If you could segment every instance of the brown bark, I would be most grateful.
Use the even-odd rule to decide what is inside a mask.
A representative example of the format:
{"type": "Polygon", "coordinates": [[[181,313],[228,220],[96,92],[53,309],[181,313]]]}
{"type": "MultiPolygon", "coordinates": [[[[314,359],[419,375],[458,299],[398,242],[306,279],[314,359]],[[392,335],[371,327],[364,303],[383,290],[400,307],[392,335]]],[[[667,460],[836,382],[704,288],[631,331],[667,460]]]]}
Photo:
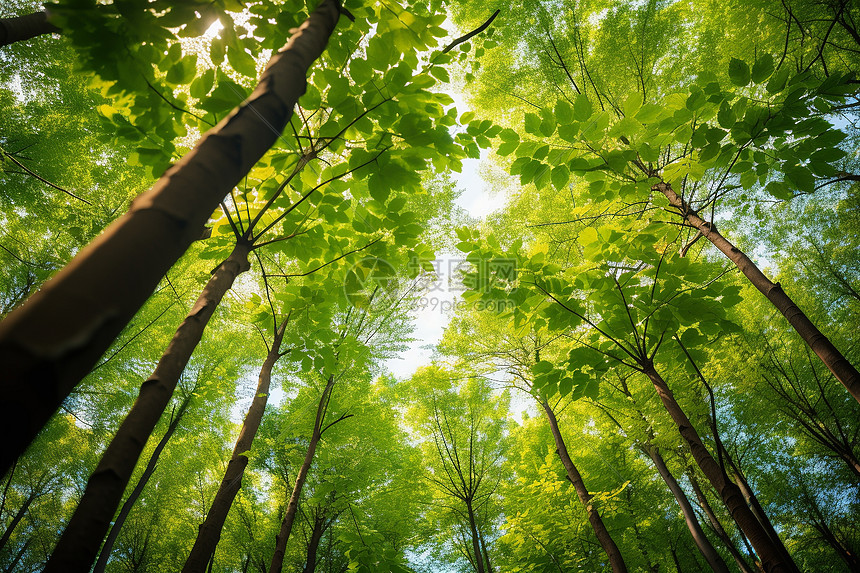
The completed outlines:
{"type": "Polygon", "coordinates": [[[313,573],[316,567],[318,548],[324,532],[326,519],[324,514],[321,513],[314,516],[314,524],[308,546],[306,558],[306,562],[303,569],[303,573],[313,573]]]}
{"type": "Polygon", "coordinates": [[[296,516],[301,492],[314,457],[316,448],[321,437],[322,423],[334,382],[334,377],[330,376],[319,402],[313,430],[304,461],[296,477],[295,483],[281,527],[276,539],[276,546],[269,569],[269,573],[281,573],[287,544],[296,516]]]}
{"type": "Polygon", "coordinates": [[[812,322],[784,291],[778,283],[774,283],[740,250],[719,233],[715,226],[703,220],[674,192],[669,184],[661,182],[654,186],[654,189],[664,194],[671,205],[679,210],[684,218],[733,262],[746,277],[786,318],[791,325],[813,351],[856,400],[860,403],[860,373],[818,329],[812,322]]]}
{"type": "Polygon", "coordinates": [[[562,436],[559,429],[557,420],[553,411],[547,402],[541,400],[540,402],[546,414],[556,445],[558,454],[565,468],[567,475],[588,515],[588,519],[594,531],[601,546],[608,556],[613,573],[627,573],[627,567],[619,550],[602,520],[600,515],[592,503],[592,497],[584,483],[578,470],[570,458],[562,436]]]}
{"type": "Polygon", "coordinates": [[[190,403],[190,397],[183,401],[162,438],[154,450],[144,471],[134,488],[124,503],[112,526],[102,547],[97,561],[92,573],[104,573],[108,561],[114,544],[132,508],[142,493],[146,485],[154,472],[161,453],[178,427],[190,403]]]}
{"type": "Polygon", "coordinates": [[[77,508],[46,566],[44,573],[86,573],[91,568],[97,552],[144,446],[170,399],[181,374],[202,336],[205,327],[225,293],[230,289],[236,277],[250,267],[248,261],[249,245],[239,242],[227,259],[218,266],[194,306],[179,327],[151,376],[142,384],[139,396],[108,447],[90,478],[84,494],[77,508]]]}
{"type": "Polygon", "coordinates": [[[305,91],[307,70],[323,50],[339,18],[340,0],[323,0],[281,51],[273,56],[252,95],[199,141],[196,147],[159,179],[152,189],[136,199],[125,216],[119,218],[35,294],[0,323],[0,432],[7,437],[0,446],[0,476],[6,472],[76,385],[83,378],[149,296],[162,277],[194,240],[200,237],[205,223],[226,195],[274,143],[291,116],[294,104],[305,91]]]}
{"type": "Polygon", "coordinates": [[[254,397],[248,410],[222,481],[204,521],[200,528],[193,547],[182,570],[185,573],[197,572],[202,573],[215,552],[223,526],[233,501],[241,487],[241,481],[248,462],[247,454],[251,448],[255,436],[260,427],[268,400],[272,370],[281,356],[280,348],[286,326],[286,321],[277,330],[271,347],[260,371],[254,397]]]}
{"type": "Polygon", "coordinates": [[[476,567],[477,573],[485,573],[485,564],[483,554],[481,550],[476,521],[471,499],[466,499],[467,515],[469,523],[474,559],[473,565],[476,567]]]}
{"type": "Polygon", "coordinates": [[[711,507],[700,486],[695,476],[691,474],[689,477],[692,488],[697,498],[699,505],[707,517],[714,531],[728,549],[739,568],[742,573],[754,573],[738,549],[734,542],[725,530],[711,507]]]}
{"type": "Polygon", "coordinates": [[[643,365],[643,372],[652,382],[661,400],[690,449],[694,459],[714,488],[741,529],[746,534],[760,558],[766,573],[791,573],[791,569],[787,564],[782,554],[746,504],[739,488],[732,482],[704,445],[698,433],[677,401],[667,384],[651,364],[643,365]]]}
{"type": "Polygon", "coordinates": [[[0,19],[0,46],[3,46],[53,32],[62,32],[59,28],[48,22],[48,17],[47,13],[43,11],[17,17],[7,18],[0,19]]]}
{"type": "Polygon", "coordinates": [[[733,471],[733,478],[735,483],[739,488],[751,510],[774,544],[780,550],[787,564],[794,573],[800,573],[799,569],[794,562],[772,524],[769,518],[748,483],[740,469],[724,449],[724,456],[729,462],[733,471]]]}
{"type": "Polygon", "coordinates": [[[653,461],[662,479],[667,485],[681,508],[684,519],[696,545],[702,555],[713,571],[719,573],[729,573],[727,565],[708,539],[703,531],[693,508],[683,490],[669,470],[657,447],[649,443],[642,444],[642,449],[653,461]]]}

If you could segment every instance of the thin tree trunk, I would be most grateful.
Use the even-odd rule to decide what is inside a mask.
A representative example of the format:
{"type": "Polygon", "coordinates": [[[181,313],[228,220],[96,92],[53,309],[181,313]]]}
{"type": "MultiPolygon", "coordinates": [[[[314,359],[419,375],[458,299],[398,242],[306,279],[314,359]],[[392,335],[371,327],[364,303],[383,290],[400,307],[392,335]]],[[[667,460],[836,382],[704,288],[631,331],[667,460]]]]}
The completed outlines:
{"type": "Polygon", "coordinates": [[[717,573],[730,573],[727,565],[708,539],[703,531],[693,508],[684,492],[668,468],[657,447],[649,443],[642,444],[642,449],[653,461],[661,477],[672,493],[680,507],[688,528],[697,547],[713,571],[717,573]]]}
{"type": "Polygon", "coordinates": [[[480,543],[484,558],[486,566],[486,573],[493,573],[493,569],[490,562],[489,552],[488,551],[483,533],[479,529],[478,531],[480,543]]]}
{"type": "Polygon", "coordinates": [[[125,521],[134,505],[154,472],[161,453],[178,427],[190,403],[190,396],[183,401],[165,433],[153,452],[145,469],[132,492],[128,496],[114,522],[102,547],[97,561],[92,573],[104,573],[107,564],[114,544],[120,533],[125,521]]]}
{"type": "Polygon", "coordinates": [[[0,553],[8,542],[14,530],[26,514],[27,511],[34,500],[39,496],[34,493],[31,493],[20,508],[0,539],[0,553]]]}
{"type": "Polygon", "coordinates": [[[715,533],[722,541],[731,554],[742,573],[754,573],[738,549],[734,542],[725,530],[711,507],[700,486],[695,475],[689,475],[691,486],[697,498],[699,505],[707,517],[715,533]]]}
{"type": "Polygon", "coordinates": [[[34,295],[0,323],[0,434],[6,437],[0,444],[0,475],[4,475],[13,461],[22,453],[67,396],[88,372],[150,295],[164,274],[200,235],[209,217],[228,193],[274,143],[291,117],[294,104],[305,91],[307,71],[323,50],[337,22],[341,8],[340,0],[323,0],[285,46],[272,57],[253,94],[200,140],[195,148],[160,178],[152,189],[135,200],[127,213],[104,231],[34,295]]]}
{"type": "Polygon", "coordinates": [[[218,266],[194,306],[178,329],[151,376],[142,384],[139,396],[108,447],[90,478],[84,494],[47,564],[44,573],[85,573],[89,571],[143,448],[169,401],[181,374],[202,336],[205,327],[225,293],[230,289],[237,276],[250,268],[248,261],[249,245],[239,241],[227,259],[218,266]]]}
{"type": "Polygon", "coordinates": [[[484,560],[480,545],[480,542],[473,508],[471,500],[467,498],[466,502],[467,508],[467,514],[469,523],[472,545],[473,554],[475,559],[473,563],[476,569],[477,573],[486,573],[484,560]]]}
{"type": "Polygon", "coordinates": [[[559,456],[570,480],[582,504],[585,508],[591,525],[601,546],[608,556],[613,573],[627,573],[627,567],[618,548],[604,524],[600,515],[591,502],[592,497],[585,485],[579,472],[570,458],[554,413],[548,403],[542,400],[540,402],[548,419],[555,442],[559,456]]]}
{"type": "Polygon", "coordinates": [[[308,545],[306,560],[303,570],[303,573],[314,573],[316,567],[318,547],[324,533],[325,517],[323,516],[315,516],[314,521],[314,525],[308,545]]]}
{"type": "Polygon", "coordinates": [[[334,377],[330,376],[319,402],[313,430],[304,461],[296,477],[295,483],[281,527],[276,539],[276,546],[269,569],[269,573],[281,573],[287,544],[296,516],[301,492],[314,457],[316,448],[321,437],[322,423],[334,382],[334,377]]]}
{"type": "Polygon", "coordinates": [[[665,381],[657,372],[651,364],[645,364],[642,371],[652,382],[666,409],[675,423],[681,435],[689,446],[694,459],[720,496],[730,513],[747,536],[761,559],[766,573],[790,573],[791,569],[786,562],[778,547],[773,542],[747,505],[738,487],[732,482],[703,444],[699,435],[683,410],[675,399],[673,394],[665,381]]]}
{"type": "Polygon", "coordinates": [[[222,529],[234,499],[240,489],[243,474],[248,462],[247,456],[263,418],[269,394],[272,370],[281,356],[280,348],[286,325],[285,320],[278,328],[271,347],[260,371],[257,385],[253,400],[247,412],[230,460],[218,490],[204,521],[200,528],[193,547],[182,570],[183,573],[202,573],[217,547],[222,529]]]}
{"type": "Polygon", "coordinates": [[[33,537],[29,537],[25,542],[21,548],[16,554],[14,558],[9,565],[4,571],[4,573],[13,573],[22,557],[33,540],[33,537]]]}
{"type": "Polygon", "coordinates": [[[16,42],[25,40],[45,34],[62,31],[58,28],[47,21],[47,13],[43,11],[17,17],[7,18],[0,19],[0,46],[4,46],[16,42]]]}
{"type": "Polygon", "coordinates": [[[800,573],[800,571],[794,563],[787,549],[772,524],[769,518],[745,478],[743,474],[725,449],[723,449],[724,456],[729,462],[733,470],[733,474],[734,482],[739,488],[751,510],[774,544],[776,545],[783,555],[787,564],[793,568],[794,573],[800,573]]]}
{"type": "Polygon", "coordinates": [[[733,262],[749,280],[785,317],[801,337],[856,400],[860,403],[860,373],[818,329],[812,322],[783,290],[780,284],[774,283],[751,261],[747,255],[722,236],[713,225],[700,218],[672,189],[668,183],[659,183],[653,188],[665,195],[673,207],[679,209],[684,218],[733,262]]]}

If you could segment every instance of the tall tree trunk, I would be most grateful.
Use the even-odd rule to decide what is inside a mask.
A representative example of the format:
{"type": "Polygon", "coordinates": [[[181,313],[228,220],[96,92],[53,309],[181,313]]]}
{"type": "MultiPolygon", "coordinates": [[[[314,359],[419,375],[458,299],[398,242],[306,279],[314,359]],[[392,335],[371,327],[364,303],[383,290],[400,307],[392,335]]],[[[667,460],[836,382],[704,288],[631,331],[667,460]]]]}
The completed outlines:
{"type": "Polygon", "coordinates": [[[486,568],[486,573],[493,573],[493,569],[491,565],[489,554],[486,544],[485,538],[479,527],[478,533],[480,544],[485,562],[486,568]]]}
{"type": "Polygon", "coordinates": [[[0,46],[8,45],[18,41],[26,40],[37,36],[54,32],[61,32],[59,28],[49,23],[47,19],[47,12],[37,12],[22,16],[9,18],[0,18],[0,46]]]}
{"type": "Polygon", "coordinates": [[[734,542],[725,530],[710,505],[701,488],[695,475],[691,473],[689,477],[692,488],[696,496],[699,505],[707,517],[714,531],[729,551],[742,573],[754,573],[737,547],[734,542]]]}
{"type": "Polygon", "coordinates": [[[252,95],[199,141],[196,147],[159,179],[152,189],[135,200],[127,213],[104,231],[34,295],[0,323],[0,433],[6,437],[0,444],[0,475],[4,474],[107,348],[150,295],[162,277],[194,240],[199,238],[207,220],[228,193],[274,143],[291,117],[294,104],[305,91],[307,70],[321,54],[337,22],[341,8],[340,0],[323,0],[285,46],[273,56],[252,95]]]}
{"type": "Polygon", "coordinates": [[[860,403],[860,373],[812,322],[783,290],[780,284],[772,282],[749,258],[746,254],[736,247],[719,233],[715,226],[701,219],[672,189],[668,183],[659,183],[653,188],[664,194],[672,206],[680,210],[683,217],[735,264],[753,285],[783,314],[792,326],[813,351],[856,400],[860,403]]]}
{"type": "Polygon", "coordinates": [[[686,524],[698,549],[712,570],[716,573],[729,573],[727,565],[708,539],[703,531],[693,508],[683,490],[669,470],[657,447],[647,442],[641,445],[641,449],[652,459],[661,477],[672,493],[680,507],[686,524]]]}
{"type": "Polygon", "coordinates": [[[286,326],[286,320],[278,327],[271,347],[260,371],[254,397],[248,410],[222,481],[204,521],[200,528],[193,547],[182,570],[185,573],[202,573],[210,559],[214,554],[226,519],[233,501],[240,489],[243,474],[248,462],[247,456],[263,418],[269,394],[272,370],[281,356],[280,348],[286,326]]]}
{"type": "Polygon", "coordinates": [[[14,530],[26,514],[27,511],[32,503],[38,496],[35,492],[32,492],[26,499],[5,531],[2,537],[0,537],[0,553],[8,542],[14,530]]]}
{"type": "Polygon", "coordinates": [[[466,500],[468,518],[474,558],[474,563],[477,573],[486,573],[485,568],[485,564],[483,554],[481,550],[480,543],[476,521],[471,499],[466,500]]]}
{"type": "Polygon", "coordinates": [[[552,409],[546,401],[540,400],[542,406],[549,422],[559,456],[570,480],[582,504],[585,508],[591,525],[601,546],[608,556],[613,573],[627,573],[627,567],[618,548],[604,524],[600,515],[591,502],[592,497],[584,483],[579,472],[570,458],[562,436],[559,429],[557,420],[552,409]]]}
{"type": "Polygon", "coordinates": [[[698,433],[685,413],[675,399],[673,394],[665,381],[654,368],[652,364],[643,364],[643,372],[652,382],[664,406],[677,426],[679,432],[689,446],[694,459],[720,496],[730,513],[747,536],[761,559],[766,573],[791,573],[792,570],[777,547],[746,504],[739,488],[733,483],[703,444],[698,433]]]}
{"type": "Polygon", "coordinates": [[[105,540],[92,573],[104,573],[107,564],[114,544],[132,508],[142,493],[145,487],[155,470],[161,453],[178,427],[192,399],[188,397],[183,401],[165,433],[151,455],[147,465],[136,485],[124,503],[105,540]]]}
{"type": "Polygon", "coordinates": [[[751,510],[772,541],[779,549],[783,555],[786,562],[792,569],[793,573],[800,573],[799,569],[794,562],[763,508],[748,483],[740,469],[725,449],[723,449],[724,456],[729,462],[733,471],[733,479],[735,483],[739,488],[751,510]]]}
{"type": "Polygon", "coordinates": [[[151,376],[142,384],[138,398],[125,418],[89,480],[84,495],[49,560],[43,573],[87,573],[91,568],[97,552],[144,446],[171,398],[180,376],[202,336],[205,327],[224,295],[231,287],[238,275],[250,268],[248,261],[249,245],[239,241],[229,257],[218,266],[193,307],[179,327],[151,376]]]}
{"type": "Polygon", "coordinates": [[[323,419],[334,383],[334,377],[330,376],[319,402],[313,430],[304,461],[296,477],[294,486],[280,530],[276,538],[276,546],[269,569],[269,573],[281,573],[287,544],[296,516],[301,492],[314,457],[316,448],[321,437],[323,419]]]}
{"type": "Polygon", "coordinates": [[[25,553],[27,549],[32,542],[34,538],[33,537],[29,537],[18,551],[13,559],[3,572],[6,573],[13,573],[15,570],[19,562],[25,553]]]}
{"type": "Polygon", "coordinates": [[[316,515],[314,519],[314,524],[307,551],[306,562],[303,569],[303,573],[314,573],[316,567],[318,550],[321,539],[325,530],[325,517],[323,513],[322,515],[316,515]]]}

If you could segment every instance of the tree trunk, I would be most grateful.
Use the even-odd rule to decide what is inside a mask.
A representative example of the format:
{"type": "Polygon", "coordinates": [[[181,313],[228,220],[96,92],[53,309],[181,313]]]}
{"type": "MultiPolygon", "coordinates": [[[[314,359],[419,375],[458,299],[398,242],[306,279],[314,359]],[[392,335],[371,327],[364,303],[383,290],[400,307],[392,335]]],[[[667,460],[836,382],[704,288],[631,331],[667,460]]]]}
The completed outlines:
{"type": "Polygon", "coordinates": [[[703,493],[697,479],[693,474],[689,476],[692,488],[697,498],[699,505],[707,517],[715,533],[722,541],[731,554],[742,573],[754,573],[738,549],[734,542],[724,529],[703,493]]]}
{"type": "Polygon", "coordinates": [[[491,565],[489,554],[486,544],[484,535],[479,528],[478,532],[479,536],[480,544],[485,562],[486,568],[486,573],[493,573],[493,569],[491,565]]]}
{"type": "Polygon", "coordinates": [[[568,476],[582,504],[585,508],[591,525],[601,546],[608,556],[613,573],[627,573],[627,567],[618,548],[604,524],[601,517],[591,502],[592,496],[588,491],[577,469],[569,456],[554,413],[547,402],[540,400],[541,405],[546,413],[556,445],[558,454],[566,470],[568,476]]]}
{"type": "Polygon", "coordinates": [[[178,427],[190,403],[190,396],[180,406],[164,435],[154,450],[145,469],[138,482],[124,503],[114,523],[109,532],[92,573],[104,573],[108,561],[114,544],[132,508],[142,493],[146,485],[153,474],[162,451],[178,427]]]}
{"type": "Polygon", "coordinates": [[[280,348],[286,325],[285,321],[277,330],[271,347],[261,369],[254,397],[245,418],[224,476],[206,517],[199,529],[197,538],[182,571],[184,573],[202,573],[214,552],[220,539],[221,532],[233,501],[240,489],[243,474],[248,462],[247,454],[251,448],[253,440],[261,424],[267,403],[273,367],[281,357],[280,348]]]}
{"type": "Polygon", "coordinates": [[[791,569],[786,563],[778,547],[774,545],[767,533],[747,506],[739,488],[728,477],[703,444],[699,435],[685,413],[675,399],[667,384],[651,364],[643,365],[643,372],[652,382],[666,409],[675,423],[681,435],[688,444],[694,459],[720,496],[730,513],[747,536],[761,559],[766,573],[790,573],[791,569]]]}
{"type": "Polygon", "coordinates": [[[306,560],[303,570],[303,573],[314,573],[316,567],[319,544],[325,530],[325,517],[324,516],[315,516],[313,530],[308,545],[306,560]]]}
{"type": "Polygon", "coordinates": [[[34,493],[31,493],[20,508],[0,539],[0,553],[8,542],[14,530],[26,514],[27,511],[34,500],[39,496],[34,493]]]}
{"type": "Polygon", "coordinates": [[[481,550],[476,521],[471,499],[466,499],[467,513],[469,523],[472,545],[472,549],[474,557],[474,563],[477,573],[486,573],[483,553],[481,550]]]}
{"type": "Polygon", "coordinates": [[[229,290],[237,276],[250,268],[248,261],[249,246],[241,242],[236,245],[228,258],[218,266],[194,306],[178,329],[151,376],[143,383],[138,397],[89,479],[86,491],[47,564],[44,573],[87,573],[91,568],[97,552],[144,446],[167,405],[181,374],[202,336],[205,327],[225,293],[229,290]]]}
{"type": "Polygon", "coordinates": [[[307,70],[323,50],[338,20],[341,7],[340,0],[323,0],[285,46],[272,57],[253,94],[200,140],[195,148],[160,178],[151,190],[136,199],[127,213],[104,231],[34,295],[0,323],[0,434],[7,436],[0,446],[0,475],[4,475],[13,461],[21,454],[67,396],[87,373],[149,296],[164,274],[200,235],[207,220],[228,193],[274,143],[291,117],[294,104],[305,91],[307,70]]]}
{"type": "Polygon", "coordinates": [[[330,376],[319,402],[313,431],[303,463],[296,477],[295,483],[281,527],[276,539],[276,546],[269,569],[269,573],[281,573],[286,547],[297,512],[302,489],[314,457],[316,448],[321,437],[322,423],[327,405],[334,383],[334,377],[330,376]]]}
{"type": "Polygon", "coordinates": [[[8,45],[12,43],[29,39],[40,35],[62,31],[58,28],[47,21],[47,12],[37,12],[28,15],[16,17],[0,19],[0,46],[8,45]]]}
{"type": "Polygon", "coordinates": [[[856,400],[860,403],[860,373],[818,329],[777,283],[770,281],[756,265],[745,254],[726,239],[717,231],[715,226],[701,219],[672,189],[668,183],[659,183],[653,188],[666,196],[672,206],[680,210],[685,219],[734,263],[748,279],[785,317],[801,337],[856,400]]]}
{"type": "Polygon", "coordinates": [[[657,447],[649,443],[641,445],[643,451],[652,459],[662,479],[666,483],[680,507],[688,528],[697,547],[711,568],[716,573],[730,573],[727,565],[708,539],[703,531],[693,508],[684,492],[668,468],[657,447]]]}
{"type": "Polygon", "coordinates": [[[27,549],[32,542],[34,537],[29,537],[25,542],[8,566],[4,571],[4,573],[13,573],[15,570],[19,562],[25,553],[27,549]]]}
{"type": "Polygon", "coordinates": [[[791,567],[794,573],[800,573],[799,569],[794,562],[767,515],[745,478],[743,474],[728,453],[723,448],[724,456],[728,459],[733,471],[734,482],[739,488],[751,510],[772,541],[782,553],[787,565],[791,567]]]}

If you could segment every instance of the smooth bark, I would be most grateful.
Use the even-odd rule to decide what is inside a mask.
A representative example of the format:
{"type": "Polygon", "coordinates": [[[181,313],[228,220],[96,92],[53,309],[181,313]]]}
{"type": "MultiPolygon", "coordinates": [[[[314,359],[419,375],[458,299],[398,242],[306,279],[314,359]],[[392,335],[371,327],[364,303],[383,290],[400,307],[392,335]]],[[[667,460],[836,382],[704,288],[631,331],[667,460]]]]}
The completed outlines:
{"type": "Polygon", "coordinates": [[[269,569],[269,573],[281,573],[287,544],[297,513],[300,496],[316,451],[322,432],[322,423],[334,382],[334,377],[330,376],[319,402],[313,430],[304,461],[296,477],[294,486],[280,530],[276,538],[276,546],[269,569]]]}
{"type": "Polygon", "coordinates": [[[668,183],[659,183],[653,188],[666,196],[672,206],[679,210],[683,217],[726,256],[730,259],[755,287],[782,313],[791,325],[813,351],[856,400],[860,403],[860,373],[813,323],[783,290],[779,283],[773,283],[746,254],[736,247],[718,232],[714,225],[703,220],[672,189],[668,183]]]}
{"type": "Polygon", "coordinates": [[[32,13],[27,15],[9,18],[0,18],[0,46],[3,46],[53,32],[62,32],[59,28],[48,22],[48,16],[45,11],[32,13]]]}
{"type": "Polygon", "coordinates": [[[34,295],[0,323],[0,433],[7,437],[0,445],[0,475],[4,474],[79,382],[89,371],[148,297],[169,268],[201,234],[207,220],[228,193],[275,142],[291,116],[294,104],[305,91],[307,70],[324,49],[342,10],[339,0],[323,0],[282,49],[273,56],[250,97],[204,136],[195,147],[161,177],[152,189],[135,199],[128,212],[104,231],[34,295]]]}
{"type": "Polygon", "coordinates": [[[664,406],[675,423],[681,435],[687,443],[696,462],[719,495],[736,522],[749,539],[760,558],[766,573],[790,573],[792,570],[775,544],[747,505],[739,488],[729,478],[704,445],[698,433],[686,414],[677,402],[667,384],[651,364],[645,364],[642,371],[652,382],[664,406]]]}
{"type": "Polygon", "coordinates": [[[200,527],[193,547],[182,570],[185,573],[197,572],[202,573],[215,552],[225,522],[231,506],[240,489],[244,471],[248,463],[247,455],[262,421],[269,394],[272,370],[281,356],[280,348],[286,326],[286,321],[278,328],[271,347],[260,371],[254,397],[246,415],[225,473],[204,522],[200,527]]]}
{"type": "Polygon", "coordinates": [[[742,573],[754,573],[752,568],[748,564],[734,542],[728,534],[717,517],[704,494],[695,476],[691,473],[689,476],[691,485],[700,507],[707,517],[715,533],[722,541],[731,554],[742,573]]]}
{"type": "Polygon", "coordinates": [[[134,488],[124,503],[110,530],[94,567],[93,573],[104,573],[114,545],[131,510],[156,469],[157,463],[163,450],[178,427],[190,403],[190,397],[185,399],[169,425],[167,430],[152,453],[145,469],[134,488]]]}
{"type": "Polygon", "coordinates": [[[712,570],[718,573],[729,573],[727,565],[708,539],[703,531],[693,508],[683,490],[669,470],[657,447],[649,443],[642,444],[642,449],[654,463],[662,479],[666,483],[680,507],[686,524],[698,549],[712,570]]]}
{"type": "Polygon", "coordinates": [[[472,549],[474,557],[474,561],[473,565],[476,567],[477,573],[486,573],[485,568],[485,563],[483,554],[481,550],[474,510],[470,499],[466,499],[467,515],[469,523],[472,545],[472,549]]]}
{"type": "Polygon", "coordinates": [[[88,482],[84,495],[49,560],[44,572],[71,573],[89,571],[143,448],[170,400],[180,376],[202,336],[205,327],[224,295],[231,287],[237,276],[250,268],[248,261],[249,245],[239,242],[227,259],[218,266],[194,306],[179,327],[151,376],[142,384],[138,398],[108,447],[88,482]]]}
{"type": "Polygon", "coordinates": [[[627,573],[627,568],[619,549],[605,526],[600,515],[592,503],[592,496],[585,485],[579,472],[570,458],[564,441],[559,429],[557,420],[553,411],[547,402],[541,400],[540,402],[548,419],[555,442],[558,454],[581,503],[585,508],[591,525],[601,546],[608,557],[613,573],[627,573]]]}

